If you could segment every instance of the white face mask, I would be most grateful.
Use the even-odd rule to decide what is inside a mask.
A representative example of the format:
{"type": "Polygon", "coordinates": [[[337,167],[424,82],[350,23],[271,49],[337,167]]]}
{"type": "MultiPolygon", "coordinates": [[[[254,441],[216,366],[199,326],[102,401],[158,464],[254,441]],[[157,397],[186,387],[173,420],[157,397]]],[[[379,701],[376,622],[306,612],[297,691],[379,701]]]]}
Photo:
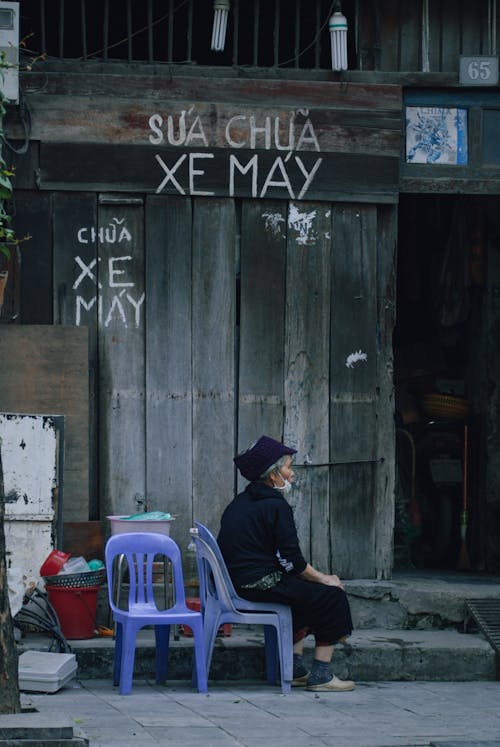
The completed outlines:
{"type": "Polygon", "coordinates": [[[285,478],[282,476],[281,472],[278,471],[278,473],[283,482],[283,485],[279,486],[275,485],[273,485],[274,489],[278,490],[284,494],[288,494],[292,488],[292,484],[285,478]]]}

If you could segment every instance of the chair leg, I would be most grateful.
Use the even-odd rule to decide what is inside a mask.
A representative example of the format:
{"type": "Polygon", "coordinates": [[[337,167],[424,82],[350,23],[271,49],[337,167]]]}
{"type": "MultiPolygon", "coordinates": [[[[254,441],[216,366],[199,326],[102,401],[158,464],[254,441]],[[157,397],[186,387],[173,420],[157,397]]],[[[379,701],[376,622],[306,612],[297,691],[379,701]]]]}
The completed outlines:
{"type": "Polygon", "coordinates": [[[220,614],[213,610],[207,607],[205,613],[203,624],[204,646],[207,678],[209,675],[212,657],[220,621],[220,614]]]}
{"type": "Polygon", "coordinates": [[[283,694],[287,694],[291,692],[291,684],[293,677],[293,638],[290,625],[286,629],[281,625],[277,630],[279,662],[280,667],[281,685],[283,694]]]}
{"type": "Polygon", "coordinates": [[[194,643],[193,650],[194,663],[196,668],[196,678],[197,688],[199,693],[205,693],[208,691],[206,659],[206,655],[204,643],[204,635],[202,619],[200,618],[193,622],[191,626],[193,631],[193,639],[194,643]]]}
{"type": "Polygon", "coordinates": [[[118,687],[120,680],[121,666],[122,644],[122,638],[123,632],[121,622],[116,624],[115,646],[114,655],[113,678],[113,685],[118,687]]]}
{"type": "Polygon", "coordinates": [[[278,662],[279,658],[278,653],[278,635],[276,629],[273,625],[265,625],[264,628],[265,650],[266,662],[266,678],[269,684],[276,685],[278,677],[278,662]]]}
{"type": "Polygon", "coordinates": [[[119,691],[121,695],[127,695],[131,693],[134,668],[136,637],[137,630],[135,626],[130,625],[123,625],[121,661],[120,684],[119,691]]]}
{"type": "Polygon", "coordinates": [[[167,681],[168,669],[169,643],[170,631],[170,625],[157,625],[155,628],[156,654],[156,684],[163,684],[167,681]]]}

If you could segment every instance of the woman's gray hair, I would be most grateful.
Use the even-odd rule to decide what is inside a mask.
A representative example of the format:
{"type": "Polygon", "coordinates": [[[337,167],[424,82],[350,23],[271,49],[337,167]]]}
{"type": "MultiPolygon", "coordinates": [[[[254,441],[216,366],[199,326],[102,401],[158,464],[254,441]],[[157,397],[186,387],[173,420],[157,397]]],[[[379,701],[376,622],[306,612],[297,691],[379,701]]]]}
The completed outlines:
{"type": "Polygon", "coordinates": [[[272,472],[276,470],[280,470],[282,466],[284,466],[290,457],[289,455],[285,454],[272,465],[265,470],[259,478],[260,480],[264,480],[268,478],[272,472]]]}

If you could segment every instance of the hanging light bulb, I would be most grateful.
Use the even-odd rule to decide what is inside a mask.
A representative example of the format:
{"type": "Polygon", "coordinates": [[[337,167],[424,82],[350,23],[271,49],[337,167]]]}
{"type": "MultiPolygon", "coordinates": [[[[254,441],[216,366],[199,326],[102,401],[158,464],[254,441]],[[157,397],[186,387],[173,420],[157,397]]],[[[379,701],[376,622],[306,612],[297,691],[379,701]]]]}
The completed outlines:
{"type": "Polygon", "coordinates": [[[214,18],[212,34],[211,48],[212,50],[221,52],[224,50],[228,16],[230,5],[230,0],[214,0],[214,18]]]}
{"type": "Polygon", "coordinates": [[[346,17],[342,13],[339,1],[335,6],[335,10],[329,21],[329,27],[331,43],[332,70],[336,71],[347,70],[347,30],[348,26],[346,17]]]}

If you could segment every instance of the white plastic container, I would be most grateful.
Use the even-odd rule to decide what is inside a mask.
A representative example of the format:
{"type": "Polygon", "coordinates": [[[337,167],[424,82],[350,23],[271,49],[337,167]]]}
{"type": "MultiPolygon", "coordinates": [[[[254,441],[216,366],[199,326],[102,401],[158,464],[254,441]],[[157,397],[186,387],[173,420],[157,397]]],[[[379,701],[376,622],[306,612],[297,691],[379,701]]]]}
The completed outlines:
{"type": "Polygon", "coordinates": [[[88,573],[91,569],[87,562],[83,556],[78,556],[76,557],[71,557],[67,560],[58,574],[65,574],[88,573]]]}
{"type": "Polygon", "coordinates": [[[30,650],[21,654],[18,659],[19,687],[21,691],[52,693],[57,691],[66,684],[76,675],[77,669],[76,655],[72,654],[35,651],[30,650]]]}
{"type": "Polygon", "coordinates": [[[168,520],[140,520],[126,519],[125,515],[112,515],[107,517],[111,525],[111,534],[116,534],[136,532],[152,532],[170,535],[170,531],[171,523],[176,519],[173,517],[168,520]]]}

